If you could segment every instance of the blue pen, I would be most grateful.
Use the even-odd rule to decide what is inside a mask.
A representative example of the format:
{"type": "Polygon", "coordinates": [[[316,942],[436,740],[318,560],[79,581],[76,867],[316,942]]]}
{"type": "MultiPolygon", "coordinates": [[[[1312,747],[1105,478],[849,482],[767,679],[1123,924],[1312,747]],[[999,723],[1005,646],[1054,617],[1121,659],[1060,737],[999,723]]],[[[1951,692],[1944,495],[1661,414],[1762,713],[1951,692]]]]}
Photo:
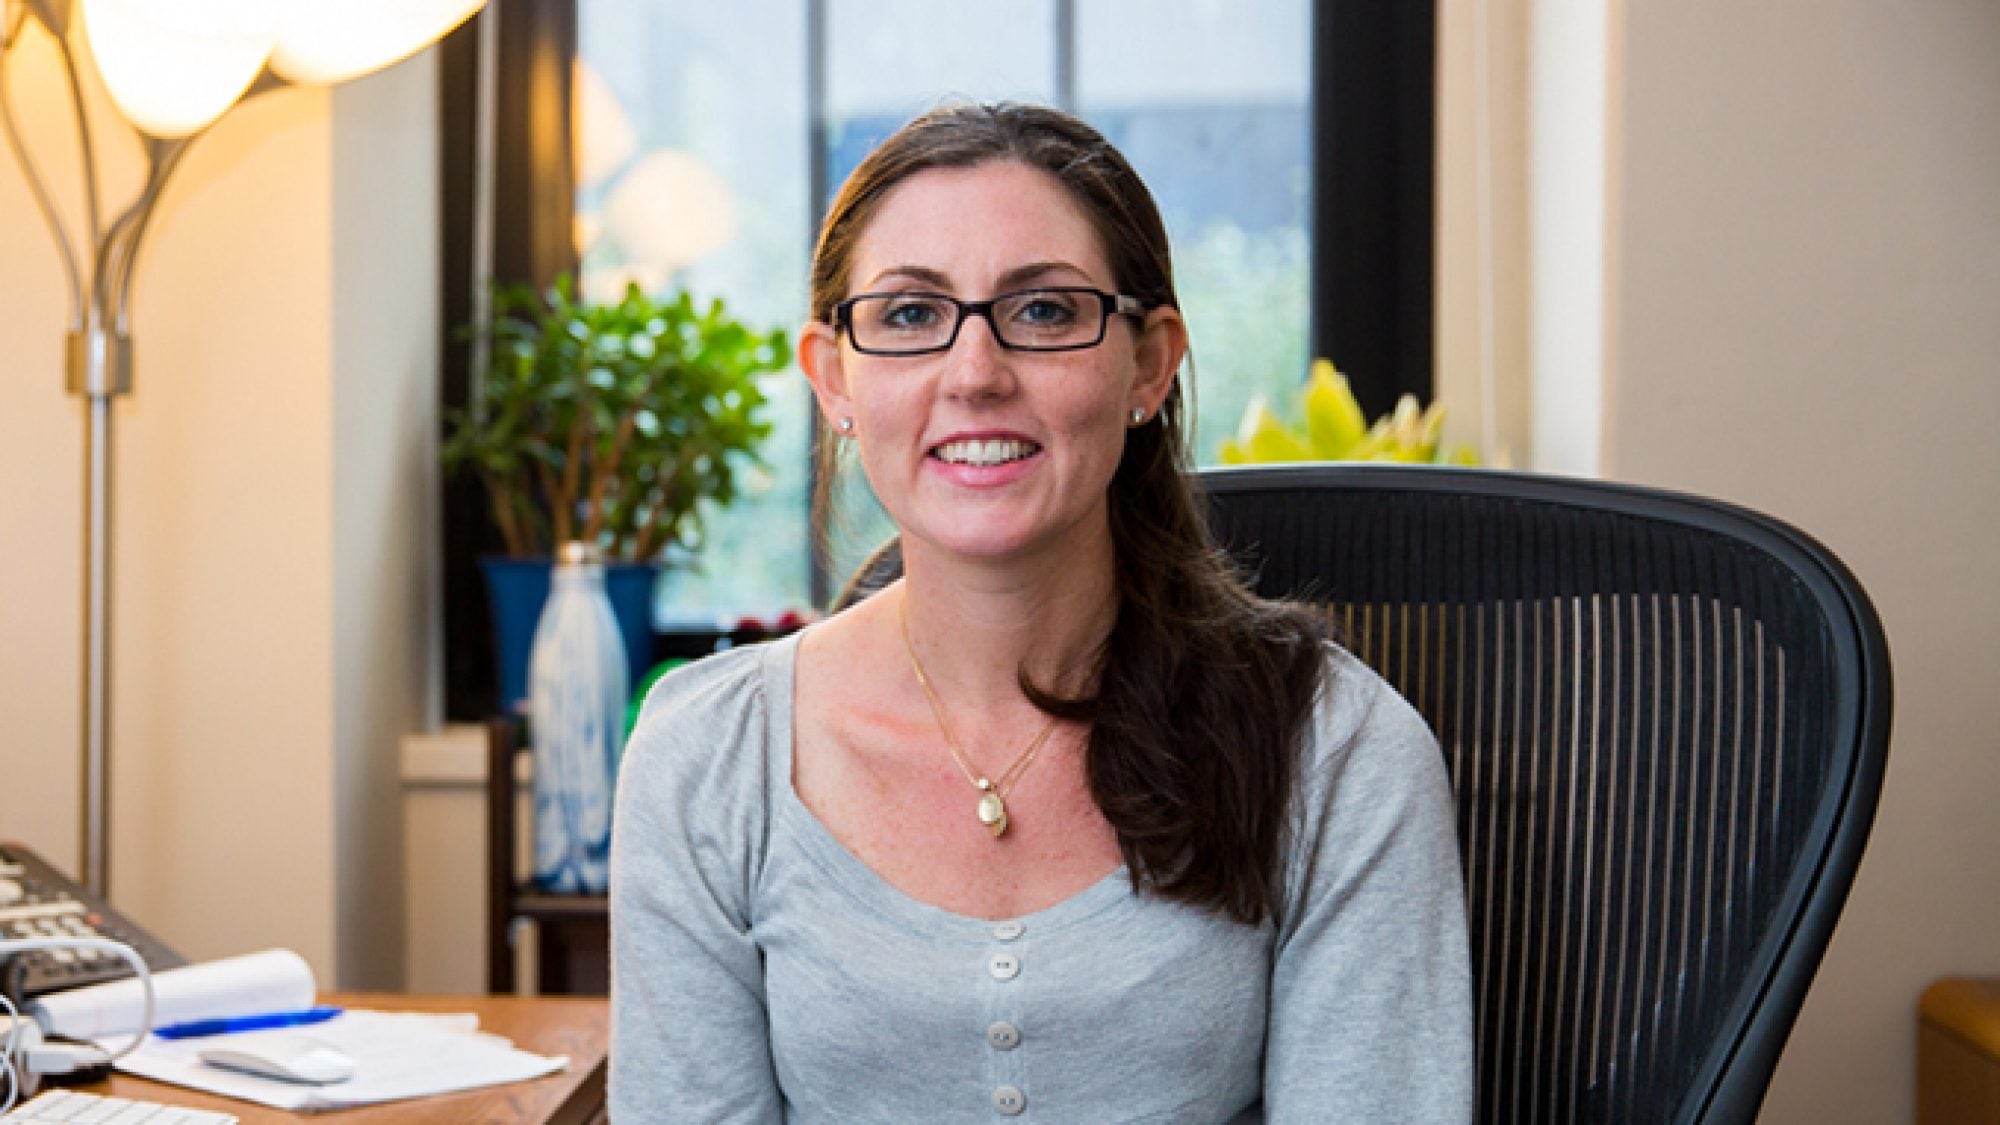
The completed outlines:
{"type": "Polygon", "coordinates": [[[188,1021],[155,1028],[153,1034],[163,1039],[174,1040],[203,1037],[236,1032],[311,1025],[325,1022],[342,1013],[341,1007],[318,1006],[309,1009],[258,1014],[249,1016],[188,1021]]]}

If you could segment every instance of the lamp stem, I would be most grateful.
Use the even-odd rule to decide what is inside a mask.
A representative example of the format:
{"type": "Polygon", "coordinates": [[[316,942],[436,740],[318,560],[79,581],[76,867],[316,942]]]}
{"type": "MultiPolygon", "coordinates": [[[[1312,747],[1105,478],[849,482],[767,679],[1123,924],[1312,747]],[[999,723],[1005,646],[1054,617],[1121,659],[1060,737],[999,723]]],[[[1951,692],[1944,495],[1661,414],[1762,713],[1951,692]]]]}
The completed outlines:
{"type": "Polygon", "coordinates": [[[82,798],[82,881],[97,897],[108,898],[110,723],[110,607],[111,455],[112,395],[95,393],[87,395],[87,420],[84,446],[86,509],[84,544],[85,587],[84,604],[83,775],[82,798]]]}
{"type": "Polygon", "coordinates": [[[94,147],[91,141],[87,102],[80,84],[72,48],[66,35],[56,36],[56,43],[61,55],[74,110],[74,119],[77,130],[80,156],[83,164],[85,202],[88,238],[93,243],[100,239],[102,229],[94,147]]]}
{"type": "MultiPolygon", "coordinates": [[[[6,14],[5,38],[0,40],[0,124],[57,245],[67,284],[69,323],[72,334],[84,328],[83,292],[85,288],[67,226],[39,168],[21,136],[9,89],[6,71],[8,52],[21,29],[17,11],[10,5],[6,14]]],[[[86,190],[94,200],[96,193],[94,178],[86,174],[86,190]]],[[[89,146],[88,134],[81,134],[80,140],[87,152],[89,146]]],[[[94,161],[86,161],[86,173],[94,173],[94,161]]],[[[66,51],[62,56],[66,67],[72,64],[66,51]]],[[[73,105],[80,107],[82,103],[73,92],[73,105]]]]}
{"type": "Polygon", "coordinates": [[[114,285],[114,275],[128,273],[167,170],[156,164],[142,198],[111,226],[97,252],[93,283],[86,287],[84,330],[68,336],[68,389],[84,398],[87,412],[84,447],[84,575],[82,841],[82,883],[98,897],[109,899],[111,617],[112,444],[114,398],[131,390],[131,346],[123,285],[114,285]]]}
{"type": "Polygon", "coordinates": [[[189,141],[147,141],[148,175],[138,199],[106,229],[102,226],[93,138],[73,52],[66,38],[68,7],[46,0],[30,9],[53,35],[66,79],[76,126],[85,197],[85,239],[78,245],[20,132],[5,73],[8,56],[30,10],[7,0],[0,33],[0,124],[58,247],[68,291],[70,316],[65,359],[67,388],[85,400],[83,562],[81,882],[99,898],[109,898],[111,593],[113,401],[132,389],[128,309],[130,276],[140,241],[163,186],[189,141]]]}
{"type": "Polygon", "coordinates": [[[98,897],[109,899],[111,606],[112,454],[113,401],[118,394],[129,392],[131,384],[131,341],[103,303],[101,286],[89,287],[85,331],[69,335],[67,362],[70,389],[85,398],[86,420],[84,447],[84,553],[82,767],[82,883],[98,897]]]}

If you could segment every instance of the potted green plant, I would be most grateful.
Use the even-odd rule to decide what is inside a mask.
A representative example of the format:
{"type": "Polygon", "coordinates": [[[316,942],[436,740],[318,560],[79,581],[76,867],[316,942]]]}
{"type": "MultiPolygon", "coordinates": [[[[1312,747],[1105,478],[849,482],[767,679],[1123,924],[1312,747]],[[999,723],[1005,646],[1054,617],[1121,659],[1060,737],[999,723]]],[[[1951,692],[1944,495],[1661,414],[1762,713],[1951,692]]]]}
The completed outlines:
{"type": "Polygon", "coordinates": [[[606,561],[608,586],[638,683],[651,654],[651,590],[665,551],[692,552],[701,544],[704,508],[732,502],[744,462],[761,463],[757,449],[770,431],[760,376],[783,369],[791,361],[786,332],[754,330],[731,316],[720,298],[700,308],[686,291],[655,300],[634,284],[615,302],[587,302],[566,277],[540,294],[525,286],[496,288],[491,318],[471,330],[487,337],[491,365],[465,409],[450,412],[442,457],[447,471],[472,471],[483,484],[507,557],[481,560],[493,598],[503,706],[515,707],[523,696],[527,653],[556,547],[572,539],[595,543],[606,561]]]}

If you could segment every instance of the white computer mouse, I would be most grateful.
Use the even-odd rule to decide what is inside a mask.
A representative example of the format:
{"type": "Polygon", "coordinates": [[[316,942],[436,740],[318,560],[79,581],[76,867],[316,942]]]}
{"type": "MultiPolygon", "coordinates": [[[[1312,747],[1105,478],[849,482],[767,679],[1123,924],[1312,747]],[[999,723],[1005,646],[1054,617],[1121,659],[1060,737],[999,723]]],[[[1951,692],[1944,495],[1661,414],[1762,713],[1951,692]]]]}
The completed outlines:
{"type": "Polygon", "coordinates": [[[246,1035],[201,1048],[198,1053],[202,1061],[208,1064],[270,1078],[315,1085],[339,1082],[351,1077],[356,1068],[353,1059],[337,1048],[311,1036],[292,1032],[246,1035]]]}

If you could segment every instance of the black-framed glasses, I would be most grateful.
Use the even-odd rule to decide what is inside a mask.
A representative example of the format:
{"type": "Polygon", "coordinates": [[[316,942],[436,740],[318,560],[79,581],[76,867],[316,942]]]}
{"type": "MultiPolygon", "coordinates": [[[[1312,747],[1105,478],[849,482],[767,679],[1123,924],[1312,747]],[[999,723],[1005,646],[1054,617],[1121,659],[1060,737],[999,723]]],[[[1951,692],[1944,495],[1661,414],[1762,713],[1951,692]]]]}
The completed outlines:
{"type": "Polygon", "coordinates": [[[1140,316],[1146,311],[1138,299],[1082,286],[1060,286],[1018,290],[983,301],[961,301],[943,294],[924,292],[869,293],[851,297],[835,305],[835,324],[859,352],[876,355],[910,356],[949,350],[968,316],[985,316],[1001,347],[1028,352],[1059,352],[1091,348],[1102,342],[1112,314],[1140,316]]]}

